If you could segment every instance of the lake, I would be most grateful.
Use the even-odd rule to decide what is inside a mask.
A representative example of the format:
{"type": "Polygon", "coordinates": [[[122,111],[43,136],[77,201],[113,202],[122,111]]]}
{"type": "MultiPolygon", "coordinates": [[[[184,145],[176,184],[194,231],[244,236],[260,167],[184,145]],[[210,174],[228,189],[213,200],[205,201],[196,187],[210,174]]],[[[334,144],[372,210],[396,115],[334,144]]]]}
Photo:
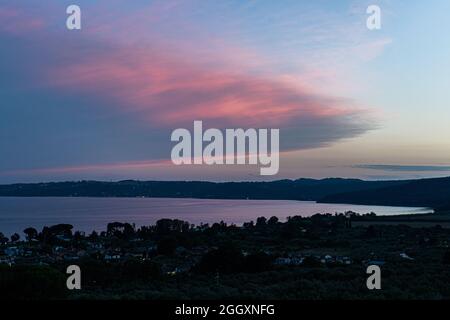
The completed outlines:
{"type": "Polygon", "coordinates": [[[65,197],[0,197],[0,231],[8,236],[15,232],[21,233],[26,227],[34,227],[40,231],[43,226],[48,226],[60,223],[68,223],[74,225],[74,229],[87,232],[94,230],[101,231],[105,230],[107,223],[116,221],[134,223],[138,226],[154,224],[158,220],[162,218],[178,218],[194,224],[219,222],[222,220],[228,223],[234,223],[238,225],[253,220],[260,216],[268,217],[277,216],[282,222],[289,216],[299,215],[304,216],[310,216],[317,213],[329,213],[344,212],[349,210],[363,214],[372,211],[379,215],[413,214],[431,212],[431,209],[423,208],[416,208],[335,204],[319,204],[314,202],[304,201],[272,200],[229,200],[150,198],[87,198],[65,197]]]}

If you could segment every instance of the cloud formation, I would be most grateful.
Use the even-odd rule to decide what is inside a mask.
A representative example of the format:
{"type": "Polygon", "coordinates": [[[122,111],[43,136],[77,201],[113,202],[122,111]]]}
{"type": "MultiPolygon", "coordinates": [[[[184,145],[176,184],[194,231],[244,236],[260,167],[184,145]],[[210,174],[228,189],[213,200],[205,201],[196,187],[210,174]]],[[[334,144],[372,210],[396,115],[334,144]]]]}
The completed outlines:
{"type": "MultiPolygon", "coordinates": [[[[7,94],[0,124],[8,135],[20,137],[14,142],[0,140],[0,145],[7,155],[0,162],[1,172],[26,172],[19,169],[32,170],[36,173],[81,172],[105,169],[114,170],[142,167],[153,161],[164,161],[170,154],[170,131],[180,127],[191,128],[193,120],[203,120],[205,127],[228,128],[279,128],[281,148],[283,152],[326,146],[344,139],[357,137],[377,127],[377,122],[370,109],[347,97],[338,97],[330,93],[326,85],[319,84],[317,79],[336,76],[335,71],[317,66],[317,61],[312,61],[307,71],[283,71],[279,62],[267,57],[261,48],[243,46],[240,41],[233,42],[227,37],[198,35],[206,30],[192,24],[195,19],[186,20],[171,11],[177,3],[159,2],[145,9],[137,5],[129,5],[117,0],[117,7],[135,8],[128,15],[107,5],[99,6],[96,20],[90,10],[91,17],[80,32],[70,32],[51,14],[44,15],[48,7],[53,12],[65,12],[62,4],[54,2],[27,10],[11,4],[8,8],[0,6],[1,66],[0,84],[7,94]],[[178,34],[180,26],[187,30],[185,39],[178,34]],[[23,127],[11,124],[11,120],[21,123],[23,127]],[[148,21],[155,25],[148,29],[148,21]]],[[[386,43],[378,42],[376,46],[377,55],[386,43]]],[[[357,51],[365,52],[365,46],[361,45],[357,51]]],[[[308,65],[308,54],[303,64],[308,65]]]]}
{"type": "Polygon", "coordinates": [[[439,172],[450,171],[450,166],[423,165],[394,165],[372,164],[361,164],[363,165],[358,165],[352,166],[356,168],[367,169],[386,171],[409,172],[439,172]]]}
{"type": "Polygon", "coordinates": [[[357,106],[351,99],[337,98],[321,93],[316,93],[314,89],[293,84],[275,76],[270,79],[251,74],[241,70],[229,70],[218,59],[216,64],[198,62],[195,55],[185,51],[181,54],[175,54],[154,42],[151,48],[117,48],[113,51],[91,52],[88,58],[61,68],[49,66],[44,79],[48,85],[58,90],[94,97],[107,102],[108,108],[114,106],[118,112],[134,113],[154,128],[175,128],[192,124],[193,120],[203,120],[209,127],[228,128],[232,127],[280,128],[282,147],[287,150],[316,147],[342,139],[357,136],[374,127],[369,110],[357,106]]]}
{"type": "Polygon", "coordinates": [[[44,29],[45,23],[43,19],[30,14],[25,12],[21,9],[16,7],[11,7],[5,6],[0,8],[0,32],[3,32],[13,34],[25,34],[23,33],[44,29]]]}

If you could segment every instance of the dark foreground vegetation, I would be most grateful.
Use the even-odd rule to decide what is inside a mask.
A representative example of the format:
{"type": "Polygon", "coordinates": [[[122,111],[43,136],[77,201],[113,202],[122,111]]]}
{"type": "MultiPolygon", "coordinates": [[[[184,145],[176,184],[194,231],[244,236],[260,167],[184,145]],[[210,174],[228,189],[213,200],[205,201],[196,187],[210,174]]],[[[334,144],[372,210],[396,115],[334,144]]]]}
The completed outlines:
{"type": "Polygon", "coordinates": [[[450,299],[450,229],[440,225],[442,219],[433,220],[435,224],[428,226],[411,226],[408,221],[389,220],[370,214],[361,216],[353,213],[336,215],[316,215],[308,218],[294,217],[282,223],[276,217],[264,218],[238,226],[223,223],[195,226],[183,221],[164,219],[151,226],[137,228],[127,223],[109,223],[106,231],[88,235],[73,231],[72,225],[58,225],[45,228],[39,232],[31,227],[24,230],[26,237],[23,241],[18,233],[10,238],[0,235],[0,298],[5,299],[260,299],[450,299]],[[69,291],[66,287],[66,267],[74,264],[80,266],[82,273],[82,290],[69,291]],[[382,271],[382,290],[368,290],[366,286],[366,267],[374,264],[380,266],[382,271]]]}

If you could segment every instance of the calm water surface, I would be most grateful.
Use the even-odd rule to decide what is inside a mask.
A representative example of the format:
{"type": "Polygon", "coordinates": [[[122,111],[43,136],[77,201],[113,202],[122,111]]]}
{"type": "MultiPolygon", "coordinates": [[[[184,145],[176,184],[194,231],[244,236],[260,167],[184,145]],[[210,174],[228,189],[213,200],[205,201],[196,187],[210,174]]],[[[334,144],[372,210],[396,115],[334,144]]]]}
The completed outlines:
{"type": "Polygon", "coordinates": [[[116,221],[134,223],[138,226],[154,224],[160,218],[178,218],[195,224],[220,222],[222,220],[228,223],[240,224],[253,220],[260,216],[270,217],[275,215],[282,221],[293,215],[309,216],[318,213],[332,213],[350,211],[361,213],[374,212],[378,215],[392,215],[430,212],[430,209],[380,206],[367,206],[340,204],[318,204],[314,202],[274,200],[219,200],[197,199],[145,198],[78,198],[48,197],[44,198],[34,197],[27,198],[9,197],[0,197],[0,231],[7,235],[22,231],[26,228],[31,226],[40,230],[44,226],[48,226],[60,223],[68,223],[74,225],[75,229],[88,232],[105,230],[107,223],[116,221]]]}

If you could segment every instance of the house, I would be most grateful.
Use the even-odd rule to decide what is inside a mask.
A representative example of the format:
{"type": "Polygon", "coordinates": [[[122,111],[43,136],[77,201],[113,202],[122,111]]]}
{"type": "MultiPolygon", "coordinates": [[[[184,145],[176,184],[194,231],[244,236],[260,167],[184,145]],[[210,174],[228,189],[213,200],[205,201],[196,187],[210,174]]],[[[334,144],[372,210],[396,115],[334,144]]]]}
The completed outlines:
{"type": "Polygon", "coordinates": [[[145,257],[144,253],[131,253],[130,256],[136,259],[141,259],[142,261],[145,257]]]}
{"type": "Polygon", "coordinates": [[[177,255],[182,255],[186,253],[187,253],[187,249],[185,247],[179,246],[177,248],[176,246],[175,253],[177,255]]]}
{"type": "Polygon", "coordinates": [[[14,264],[14,259],[8,256],[0,256],[0,264],[6,264],[10,266],[13,264],[14,264]]]}
{"type": "Polygon", "coordinates": [[[341,263],[339,264],[350,265],[352,262],[351,258],[350,258],[346,256],[338,256],[340,257],[336,257],[336,262],[341,263]]]}
{"type": "Polygon", "coordinates": [[[303,264],[304,258],[302,257],[293,257],[295,258],[291,258],[291,264],[294,265],[298,266],[299,265],[303,264]]]}
{"type": "Polygon", "coordinates": [[[175,269],[171,271],[167,271],[166,274],[166,275],[173,276],[174,276],[178,273],[178,269],[176,267],[175,269]]]}
{"type": "Polygon", "coordinates": [[[366,260],[364,263],[364,264],[370,266],[368,265],[373,265],[382,266],[386,263],[385,262],[384,260],[366,260]]]}
{"type": "Polygon", "coordinates": [[[105,255],[104,260],[107,261],[117,261],[121,259],[121,255],[116,253],[109,253],[105,255]]]}
{"type": "Polygon", "coordinates": [[[274,264],[277,265],[289,265],[291,264],[291,260],[290,258],[286,258],[280,257],[276,259],[275,258],[274,264]]]}
{"type": "MultiPolygon", "coordinates": [[[[207,253],[210,249],[206,246],[197,246],[195,247],[194,247],[190,250],[192,255],[201,256],[202,256],[207,253]]],[[[214,247],[211,247],[211,251],[212,250],[214,250],[214,247]]]]}
{"type": "Polygon", "coordinates": [[[87,255],[87,251],[85,250],[78,250],[76,254],[78,255],[76,256],[83,257],[87,255]]]}
{"type": "Polygon", "coordinates": [[[52,248],[52,250],[55,254],[58,253],[62,253],[64,251],[64,247],[60,246],[56,246],[52,248]]]}
{"type": "Polygon", "coordinates": [[[413,260],[415,259],[409,256],[405,253],[400,253],[400,257],[407,260],[413,260]]]}
{"type": "Polygon", "coordinates": [[[56,238],[61,241],[66,242],[70,242],[71,240],[71,238],[65,235],[56,235],[56,238]]]}
{"type": "Polygon", "coordinates": [[[29,249],[25,249],[23,253],[23,254],[25,257],[29,257],[33,256],[33,250],[29,249]]]}
{"type": "Polygon", "coordinates": [[[88,243],[89,248],[93,249],[100,250],[104,247],[103,246],[101,243],[97,243],[89,242],[88,243]]]}
{"type": "Polygon", "coordinates": [[[4,249],[4,253],[8,256],[11,257],[18,256],[22,253],[22,249],[17,247],[8,247],[4,249]]]}
{"type": "Polygon", "coordinates": [[[63,258],[64,258],[65,261],[74,261],[79,260],[80,257],[78,255],[71,253],[67,253],[69,254],[65,254],[63,258]]]}

